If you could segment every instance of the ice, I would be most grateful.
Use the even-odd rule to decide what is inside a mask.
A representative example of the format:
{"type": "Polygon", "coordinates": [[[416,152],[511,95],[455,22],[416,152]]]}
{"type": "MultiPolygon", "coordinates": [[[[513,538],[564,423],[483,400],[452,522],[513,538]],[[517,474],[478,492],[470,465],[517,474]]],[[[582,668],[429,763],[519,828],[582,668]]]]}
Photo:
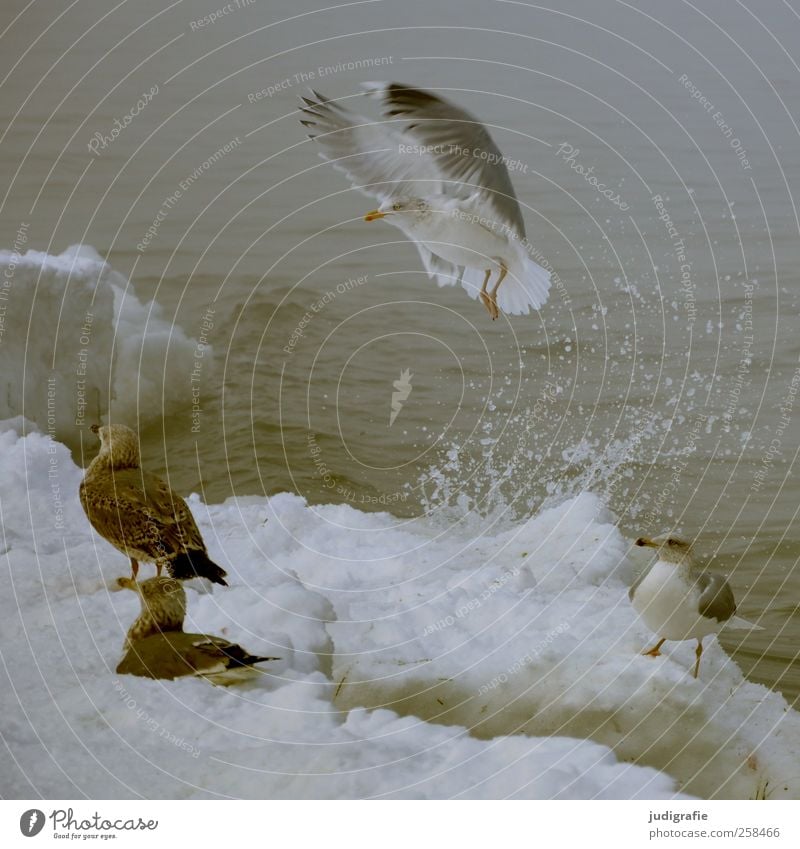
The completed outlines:
{"type": "Polygon", "coordinates": [[[193,368],[195,344],[182,329],[166,320],[157,304],[139,302],[130,281],[110,267],[91,246],[74,245],[58,256],[30,250],[23,254],[0,250],[0,280],[7,283],[0,306],[3,320],[0,345],[6,365],[0,390],[0,421],[21,415],[36,423],[40,429],[74,447],[80,444],[81,429],[108,419],[108,395],[115,420],[136,424],[154,415],[170,414],[189,394],[189,376],[193,368]],[[184,397],[174,389],[182,384],[187,387],[184,397]]]}
{"type": "Polygon", "coordinates": [[[523,522],[488,534],[478,524],[438,525],[432,517],[409,521],[339,505],[310,507],[298,496],[246,497],[206,506],[195,495],[188,499],[215,560],[229,571],[230,587],[202,595],[189,590],[189,627],[239,641],[252,652],[281,656],[261,681],[225,690],[199,680],[161,682],[115,675],[125,631],[139,609],[134,594],[109,590],[128,561],[92,532],[75,497],[81,474],[64,446],[37,432],[22,436],[10,429],[0,434],[0,503],[3,531],[0,562],[7,578],[1,613],[4,708],[0,728],[7,745],[0,757],[2,797],[187,798],[358,798],[362,797],[679,798],[681,793],[712,797],[794,796],[798,794],[798,717],[777,693],[744,681],[737,667],[711,639],[697,682],[691,677],[692,645],[674,643],[658,661],[637,654],[651,638],[627,603],[626,588],[636,566],[610,515],[596,497],[586,493],[523,522]]]}

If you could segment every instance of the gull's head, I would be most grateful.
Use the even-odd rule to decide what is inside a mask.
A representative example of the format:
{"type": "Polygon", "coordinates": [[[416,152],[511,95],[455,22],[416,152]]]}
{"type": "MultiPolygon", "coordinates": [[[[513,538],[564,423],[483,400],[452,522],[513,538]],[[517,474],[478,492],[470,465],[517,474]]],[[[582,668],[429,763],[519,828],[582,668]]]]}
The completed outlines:
{"type": "Polygon", "coordinates": [[[186,594],[181,582],[173,578],[160,576],[138,582],[131,578],[118,578],[117,582],[120,587],[133,590],[139,595],[143,615],[149,615],[161,630],[181,630],[186,612],[186,594]]]}
{"type": "Polygon", "coordinates": [[[125,425],[117,424],[103,426],[92,425],[90,430],[99,436],[101,447],[97,458],[108,463],[113,469],[138,468],[140,463],[139,441],[136,433],[125,425]]]}
{"type": "Polygon", "coordinates": [[[390,216],[396,216],[410,220],[417,220],[423,218],[428,213],[430,206],[426,200],[419,198],[394,197],[385,201],[381,206],[365,215],[364,220],[369,222],[390,216]]]}
{"type": "Polygon", "coordinates": [[[636,541],[636,545],[642,547],[647,547],[655,549],[659,559],[664,561],[678,564],[687,559],[691,559],[692,551],[691,544],[673,535],[664,535],[651,538],[645,537],[639,537],[636,541]]]}

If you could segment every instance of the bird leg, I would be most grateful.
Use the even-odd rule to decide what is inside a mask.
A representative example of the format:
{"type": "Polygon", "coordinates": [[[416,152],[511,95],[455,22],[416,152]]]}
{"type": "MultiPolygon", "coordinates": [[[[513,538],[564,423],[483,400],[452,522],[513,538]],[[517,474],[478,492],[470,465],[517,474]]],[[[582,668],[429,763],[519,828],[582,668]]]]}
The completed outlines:
{"type": "Polygon", "coordinates": [[[162,572],[163,564],[164,563],[158,562],[156,564],[157,573],[157,577],[160,577],[162,572]]]}
{"type": "Polygon", "coordinates": [[[491,273],[491,268],[485,271],[485,276],[482,287],[480,291],[480,296],[481,300],[491,317],[494,318],[491,301],[487,290],[487,286],[491,273]]]}
{"type": "Polygon", "coordinates": [[[697,643],[696,654],[696,663],[694,669],[694,678],[697,679],[698,678],[699,666],[701,657],[703,650],[702,643],[699,639],[697,643]]]}
{"type": "Polygon", "coordinates": [[[492,307],[492,319],[494,320],[499,317],[499,310],[497,306],[496,299],[497,292],[506,275],[508,270],[504,263],[500,263],[500,269],[499,276],[494,286],[489,295],[492,307]]]}
{"type": "Polygon", "coordinates": [[[131,578],[135,581],[137,577],[139,566],[138,562],[134,558],[130,558],[131,570],[131,578]]]}
{"type": "Polygon", "coordinates": [[[663,644],[666,640],[666,638],[662,638],[654,647],[641,653],[645,656],[657,657],[661,655],[660,649],[663,644]]]}

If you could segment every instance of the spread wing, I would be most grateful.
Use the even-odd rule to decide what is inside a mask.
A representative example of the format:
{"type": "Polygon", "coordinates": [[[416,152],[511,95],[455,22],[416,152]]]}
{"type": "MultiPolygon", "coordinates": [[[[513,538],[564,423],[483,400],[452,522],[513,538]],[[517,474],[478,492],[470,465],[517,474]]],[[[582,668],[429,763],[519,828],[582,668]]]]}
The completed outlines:
{"type": "Polygon", "coordinates": [[[700,591],[700,596],[698,608],[701,615],[708,618],[713,618],[720,622],[726,621],[735,615],[736,605],[733,593],[726,579],[720,575],[713,573],[701,573],[697,579],[697,585],[700,591]]]}
{"type": "Polygon", "coordinates": [[[367,83],[364,88],[382,101],[385,120],[378,122],[355,114],[313,91],[314,98],[304,98],[302,123],[314,131],[310,136],[321,146],[321,155],[345,173],[357,188],[382,200],[398,195],[422,197],[438,194],[472,200],[490,208],[495,218],[507,224],[522,238],[525,234],[524,223],[503,156],[484,125],[468,112],[429,92],[395,83],[367,83]]]}
{"type": "Polygon", "coordinates": [[[95,480],[84,480],[80,490],[81,500],[88,517],[97,531],[110,542],[123,550],[130,547],[151,553],[155,561],[188,549],[206,551],[201,534],[185,501],[156,476],[138,469],[124,469],[95,480]]]}

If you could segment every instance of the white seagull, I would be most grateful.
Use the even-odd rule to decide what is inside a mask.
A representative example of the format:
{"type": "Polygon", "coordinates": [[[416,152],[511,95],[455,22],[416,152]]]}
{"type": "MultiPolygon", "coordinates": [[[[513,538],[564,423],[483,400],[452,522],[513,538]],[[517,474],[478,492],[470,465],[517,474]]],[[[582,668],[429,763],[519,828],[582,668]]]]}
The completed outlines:
{"type": "Polygon", "coordinates": [[[759,626],[735,616],[736,605],[733,593],[727,581],[722,575],[700,570],[694,559],[690,544],[672,535],[652,538],[639,537],[635,545],[655,548],[657,552],[657,560],[630,586],[629,595],[632,605],[650,629],[660,637],[656,645],[642,654],[654,657],[659,656],[661,647],[665,641],[697,640],[694,675],[697,679],[702,651],[702,638],[717,633],[724,627],[762,630],[759,626]]]}
{"type": "Polygon", "coordinates": [[[523,217],[508,173],[507,160],[495,144],[485,126],[465,110],[429,92],[396,83],[364,83],[367,93],[382,100],[384,119],[377,121],[355,114],[314,91],[311,98],[303,97],[303,124],[314,131],[308,136],[320,144],[320,155],[346,174],[358,190],[378,198],[382,204],[364,217],[367,222],[385,217],[415,243],[429,277],[441,286],[461,284],[473,298],[479,297],[493,320],[500,312],[517,315],[540,309],[548,297],[551,275],[531,258],[532,247],[526,237],[523,217]],[[487,288],[492,275],[496,275],[492,289],[487,288]]]}

